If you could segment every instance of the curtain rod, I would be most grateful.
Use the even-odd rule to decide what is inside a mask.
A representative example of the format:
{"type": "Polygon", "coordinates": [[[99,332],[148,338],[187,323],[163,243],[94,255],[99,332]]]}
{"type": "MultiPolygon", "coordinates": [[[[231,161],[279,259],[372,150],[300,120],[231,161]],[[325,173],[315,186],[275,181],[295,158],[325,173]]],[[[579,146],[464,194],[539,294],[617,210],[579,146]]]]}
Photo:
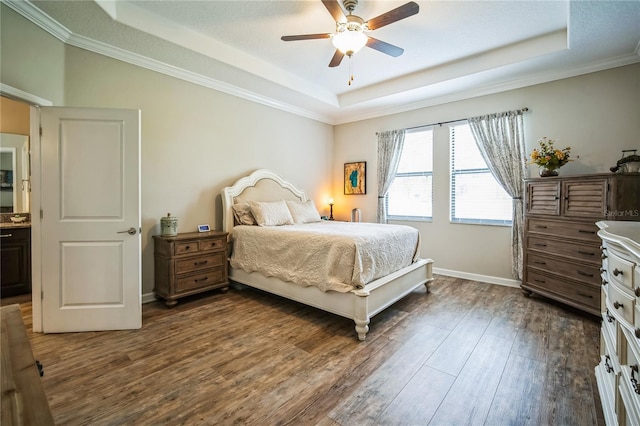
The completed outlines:
{"type": "MultiPolygon", "coordinates": [[[[438,125],[441,126],[444,124],[454,123],[457,122],[467,120],[467,118],[460,118],[462,119],[452,120],[446,121],[428,124],[417,126],[406,128],[404,129],[407,130],[411,130],[438,125]]],[[[516,111],[518,115],[528,111],[528,107],[525,107],[516,111]]]]}

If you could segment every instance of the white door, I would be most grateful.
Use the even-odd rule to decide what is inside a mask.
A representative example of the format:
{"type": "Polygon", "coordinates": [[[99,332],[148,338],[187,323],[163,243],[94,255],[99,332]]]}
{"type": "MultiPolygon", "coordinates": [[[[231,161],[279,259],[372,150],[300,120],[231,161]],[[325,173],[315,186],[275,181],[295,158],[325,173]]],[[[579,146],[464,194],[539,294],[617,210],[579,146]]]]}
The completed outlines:
{"type": "Polygon", "coordinates": [[[90,331],[141,328],[140,148],[140,110],[130,110],[43,107],[41,111],[41,194],[42,328],[44,332],[90,331]]]}

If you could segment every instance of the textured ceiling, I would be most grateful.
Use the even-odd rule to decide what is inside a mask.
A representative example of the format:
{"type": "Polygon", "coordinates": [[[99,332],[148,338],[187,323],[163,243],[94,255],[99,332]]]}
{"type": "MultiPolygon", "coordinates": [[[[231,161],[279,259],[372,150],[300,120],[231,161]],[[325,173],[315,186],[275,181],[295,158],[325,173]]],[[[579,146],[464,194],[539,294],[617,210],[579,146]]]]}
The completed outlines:
{"type": "MultiPolygon", "coordinates": [[[[280,35],[334,32],[336,24],[320,0],[290,1],[119,0],[115,1],[2,1],[34,20],[63,28],[61,38],[71,44],[101,52],[205,85],[316,119],[335,124],[542,82],[640,61],[640,1],[418,1],[421,10],[418,14],[371,32],[370,36],[404,48],[404,55],[394,58],[367,47],[355,54],[351,63],[346,58],[338,68],[328,68],[334,49],[329,39],[283,42],[280,35]],[[347,85],[350,64],[355,75],[353,85],[347,85]]],[[[361,0],[353,13],[367,20],[407,2],[361,0]]]]}

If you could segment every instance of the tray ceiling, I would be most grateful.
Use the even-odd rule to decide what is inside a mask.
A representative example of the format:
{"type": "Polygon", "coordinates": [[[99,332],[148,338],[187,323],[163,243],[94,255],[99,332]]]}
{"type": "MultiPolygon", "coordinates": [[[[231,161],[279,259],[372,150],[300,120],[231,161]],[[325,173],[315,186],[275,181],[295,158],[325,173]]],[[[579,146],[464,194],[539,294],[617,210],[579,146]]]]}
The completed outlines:
{"type": "MultiPolygon", "coordinates": [[[[404,48],[404,55],[395,58],[366,47],[336,68],[327,67],[335,50],[329,39],[284,42],[279,39],[283,35],[333,32],[336,24],[320,0],[286,1],[121,0],[115,1],[2,1],[6,4],[69,44],[88,49],[226,92],[328,123],[338,124],[525,86],[623,65],[640,62],[640,1],[418,1],[420,13],[369,33],[373,37],[404,48]],[[350,64],[356,77],[353,84],[347,85],[350,64]]],[[[353,13],[367,20],[407,2],[361,0],[353,13]]]]}

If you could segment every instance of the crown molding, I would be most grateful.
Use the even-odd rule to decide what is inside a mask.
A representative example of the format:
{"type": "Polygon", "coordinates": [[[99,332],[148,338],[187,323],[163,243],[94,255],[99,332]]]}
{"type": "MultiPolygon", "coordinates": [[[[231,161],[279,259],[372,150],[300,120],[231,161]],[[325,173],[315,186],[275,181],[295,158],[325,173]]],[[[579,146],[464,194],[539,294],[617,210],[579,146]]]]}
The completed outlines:
{"type": "Polygon", "coordinates": [[[153,71],[225,93],[260,104],[327,124],[334,124],[331,117],[321,114],[264,96],[212,78],[193,72],[132,52],[83,36],[74,33],[44,13],[27,0],[18,1],[14,0],[2,0],[0,1],[39,27],[66,44],[96,53],[153,71]]]}
{"type": "Polygon", "coordinates": [[[640,57],[637,52],[633,54],[622,55],[615,58],[611,58],[567,71],[550,71],[531,75],[524,78],[490,85],[486,85],[445,95],[405,104],[379,108],[365,113],[346,114],[333,124],[336,125],[376,118],[444,104],[523,88],[536,85],[619,67],[640,63],[640,57]]]}

